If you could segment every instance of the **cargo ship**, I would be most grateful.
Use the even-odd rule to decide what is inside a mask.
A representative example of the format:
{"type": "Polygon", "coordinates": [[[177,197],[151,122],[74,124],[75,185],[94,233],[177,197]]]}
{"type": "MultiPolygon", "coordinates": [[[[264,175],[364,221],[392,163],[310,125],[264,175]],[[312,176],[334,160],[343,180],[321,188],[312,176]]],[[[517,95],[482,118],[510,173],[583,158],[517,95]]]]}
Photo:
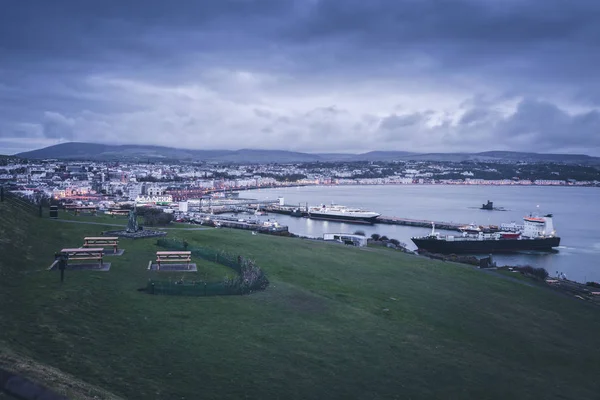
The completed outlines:
{"type": "Polygon", "coordinates": [[[477,254],[502,253],[524,251],[549,251],[560,245],[560,237],[556,236],[553,224],[552,213],[542,217],[528,216],[523,218],[524,223],[521,229],[501,230],[494,232],[485,232],[484,230],[464,229],[461,235],[441,235],[436,231],[433,223],[431,234],[421,237],[415,237],[411,239],[420,251],[425,251],[433,253],[450,254],[466,253],[477,254]]]}
{"type": "Polygon", "coordinates": [[[380,214],[375,212],[363,210],[361,209],[351,208],[339,205],[329,205],[331,206],[321,205],[322,206],[310,207],[308,210],[308,217],[314,219],[338,221],[357,223],[366,223],[370,224],[375,223],[380,214]]]}

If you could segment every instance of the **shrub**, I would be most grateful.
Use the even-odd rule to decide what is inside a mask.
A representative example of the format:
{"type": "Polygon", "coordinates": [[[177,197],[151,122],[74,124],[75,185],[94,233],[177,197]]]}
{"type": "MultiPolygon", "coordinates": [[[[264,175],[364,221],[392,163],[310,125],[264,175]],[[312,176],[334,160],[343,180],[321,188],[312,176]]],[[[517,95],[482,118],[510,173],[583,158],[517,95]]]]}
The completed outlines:
{"type": "Polygon", "coordinates": [[[170,223],[174,219],[173,214],[169,214],[162,212],[162,210],[154,208],[147,208],[143,213],[144,225],[149,226],[155,226],[166,225],[170,223]]]}
{"type": "Polygon", "coordinates": [[[379,234],[375,233],[371,235],[371,239],[375,241],[379,241],[381,236],[379,234]]]}
{"type": "Polygon", "coordinates": [[[600,288],[600,283],[592,281],[588,282],[586,282],[586,286],[588,286],[596,288],[600,288]]]}
{"type": "Polygon", "coordinates": [[[355,232],[354,230],[354,235],[366,236],[365,232],[362,230],[356,230],[355,232]]]}
{"type": "Polygon", "coordinates": [[[397,239],[393,239],[393,238],[389,240],[389,242],[396,246],[399,246],[400,244],[400,243],[397,239]]]}
{"type": "Polygon", "coordinates": [[[518,266],[513,269],[517,270],[523,274],[532,276],[539,279],[544,280],[548,277],[548,272],[543,268],[535,268],[531,266],[527,265],[528,266],[518,266]]]}
{"type": "Polygon", "coordinates": [[[384,235],[385,236],[381,236],[380,239],[382,241],[389,241],[389,238],[388,237],[384,235]]]}

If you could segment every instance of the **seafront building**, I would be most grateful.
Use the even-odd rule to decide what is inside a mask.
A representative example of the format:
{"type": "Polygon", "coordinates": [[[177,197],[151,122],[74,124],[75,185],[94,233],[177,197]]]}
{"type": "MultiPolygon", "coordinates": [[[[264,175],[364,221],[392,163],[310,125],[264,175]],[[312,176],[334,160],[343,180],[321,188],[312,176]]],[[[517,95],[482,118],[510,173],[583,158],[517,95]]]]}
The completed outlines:
{"type": "MultiPolygon", "coordinates": [[[[190,198],[199,198],[210,192],[242,190],[254,188],[307,185],[504,185],[585,186],[600,186],[599,179],[589,180],[561,179],[532,179],[513,177],[509,179],[477,179],[478,174],[498,174],[497,169],[493,167],[429,162],[338,164],[332,166],[303,164],[228,165],[160,164],[151,163],[77,162],[49,160],[24,162],[16,160],[0,164],[0,184],[27,195],[38,193],[57,199],[82,201],[94,197],[110,197],[118,201],[148,202],[153,199],[180,201],[190,198]]],[[[551,172],[558,176],[560,172],[551,172]]]]}

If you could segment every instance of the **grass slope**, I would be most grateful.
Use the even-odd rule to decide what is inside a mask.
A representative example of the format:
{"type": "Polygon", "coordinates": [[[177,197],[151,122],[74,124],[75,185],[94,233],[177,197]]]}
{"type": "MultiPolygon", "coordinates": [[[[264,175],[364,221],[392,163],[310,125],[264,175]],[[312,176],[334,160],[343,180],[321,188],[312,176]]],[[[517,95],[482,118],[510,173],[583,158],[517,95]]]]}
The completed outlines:
{"type": "MultiPolygon", "coordinates": [[[[378,249],[358,249],[305,240],[249,234],[245,231],[214,229],[202,231],[169,231],[169,236],[184,238],[193,246],[205,246],[250,256],[266,270],[272,285],[264,292],[246,296],[195,298],[151,296],[137,291],[150,277],[177,278],[181,275],[151,273],[144,269],[156,250],[155,240],[122,240],[125,256],[107,259],[113,263],[110,272],[67,272],[65,284],[60,285],[57,273],[45,271],[57,249],[81,244],[82,238],[107,229],[100,225],[62,223],[17,213],[6,203],[0,203],[0,339],[9,349],[125,398],[168,399],[286,398],[371,399],[410,398],[578,398],[594,398],[598,393],[597,375],[600,371],[600,310],[541,288],[521,285],[465,267],[378,249]]],[[[230,272],[222,266],[196,259],[200,270],[194,279],[219,279],[230,272]]]]}

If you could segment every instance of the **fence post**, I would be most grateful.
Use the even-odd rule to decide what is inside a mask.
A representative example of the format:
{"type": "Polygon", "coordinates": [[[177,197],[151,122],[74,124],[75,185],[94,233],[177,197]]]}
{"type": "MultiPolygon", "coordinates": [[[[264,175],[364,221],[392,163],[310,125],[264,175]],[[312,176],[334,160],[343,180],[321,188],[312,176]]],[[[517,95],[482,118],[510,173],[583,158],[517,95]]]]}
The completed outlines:
{"type": "Polygon", "coordinates": [[[0,202],[4,202],[4,195],[5,197],[4,190],[4,186],[0,186],[0,202]]]}
{"type": "Polygon", "coordinates": [[[61,285],[64,281],[64,270],[65,272],[68,257],[69,256],[62,253],[61,252],[59,262],[60,277],[61,285]]]}

